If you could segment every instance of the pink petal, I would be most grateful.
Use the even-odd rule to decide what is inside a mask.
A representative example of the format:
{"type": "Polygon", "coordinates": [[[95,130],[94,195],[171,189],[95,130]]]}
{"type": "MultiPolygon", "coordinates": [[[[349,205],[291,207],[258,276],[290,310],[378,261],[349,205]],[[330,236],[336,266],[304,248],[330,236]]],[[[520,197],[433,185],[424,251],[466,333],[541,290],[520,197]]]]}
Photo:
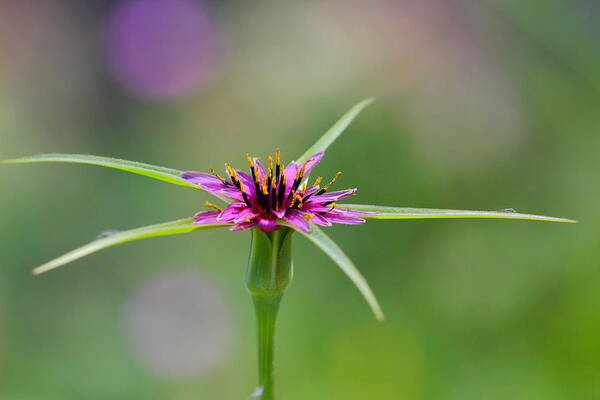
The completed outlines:
{"type": "Polygon", "coordinates": [[[251,220],[255,218],[260,215],[252,210],[251,208],[246,208],[245,210],[241,211],[238,215],[233,221],[235,223],[242,223],[248,221],[246,220],[251,220]]]}
{"type": "Polygon", "coordinates": [[[254,222],[238,224],[233,226],[229,230],[233,232],[240,231],[250,228],[257,225],[257,223],[255,220],[254,222]]]}
{"type": "Polygon", "coordinates": [[[324,152],[319,152],[309,157],[305,163],[306,165],[304,175],[308,176],[311,170],[320,162],[324,155],[324,152]]]}
{"type": "Polygon", "coordinates": [[[256,191],[254,181],[251,175],[243,171],[237,170],[237,173],[240,180],[243,184],[246,192],[249,196],[249,197],[253,199],[256,198],[256,191]]]}
{"type": "Polygon", "coordinates": [[[333,224],[324,217],[318,214],[314,214],[310,219],[312,222],[318,225],[325,226],[330,226],[333,224]]]}
{"type": "Polygon", "coordinates": [[[343,198],[348,197],[356,193],[357,189],[353,188],[354,189],[349,189],[338,191],[326,193],[319,195],[315,195],[311,197],[308,201],[312,203],[324,203],[336,201],[343,198]]]}
{"type": "Polygon", "coordinates": [[[323,215],[327,220],[334,223],[349,224],[361,224],[366,222],[366,220],[355,216],[353,214],[350,210],[342,209],[338,209],[336,208],[330,212],[323,215]]]}
{"type": "Polygon", "coordinates": [[[195,221],[194,220],[193,224],[203,225],[201,224],[211,224],[224,223],[221,221],[217,220],[217,216],[221,213],[218,211],[207,211],[203,212],[195,213],[194,217],[195,221]]]}
{"type": "Polygon", "coordinates": [[[262,164],[258,159],[259,158],[253,158],[254,162],[257,167],[258,171],[258,174],[259,182],[262,182],[262,177],[266,175],[266,171],[262,164]]]}
{"type": "Polygon", "coordinates": [[[188,181],[196,184],[203,189],[210,192],[218,197],[224,196],[236,200],[243,200],[243,196],[235,186],[231,182],[224,183],[219,179],[213,175],[199,172],[190,171],[182,173],[182,178],[188,181]]]}
{"type": "Polygon", "coordinates": [[[310,232],[310,225],[304,216],[308,215],[298,210],[292,209],[294,210],[289,210],[286,214],[283,219],[297,228],[306,232],[310,232]]]}
{"type": "Polygon", "coordinates": [[[272,219],[262,218],[258,218],[258,225],[260,229],[264,232],[270,232],[278,229],[277,225],[276,220],[272,219]]]}
{"type": "Polygon", "coordinates": [[[286,185],[284,197],[287,197],[289,194],[294,181],[294,179],[298,169],[298,164],[294,163],[296,162],[291,162],[291,163],[287,165],[283,172],[283,174],[285,177],[286,181],[286,185]]]}
{"type": "Polygon", "coordinates": [[[232,222],[243,210],[247,208],[247,204],[240,202],[230,204],[219,214],[218,219],[224,222],[232,222]]]}
{"type": "Polygon", "coordinates": [[[304,197],[305,197],[309,196],[313,194],[319,190],[320,190],[320,186],[314,185],[316,186],[312,186],[308,187],[304,193],[304,197]]]}

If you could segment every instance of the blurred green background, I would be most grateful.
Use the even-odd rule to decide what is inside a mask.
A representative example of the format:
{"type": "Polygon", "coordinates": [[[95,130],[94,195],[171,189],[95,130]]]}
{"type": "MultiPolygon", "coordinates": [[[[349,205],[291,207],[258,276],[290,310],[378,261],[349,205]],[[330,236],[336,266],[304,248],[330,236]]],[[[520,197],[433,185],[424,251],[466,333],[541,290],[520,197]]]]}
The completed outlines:
{"type": "MultiPolygon", "coordinates": [[[[295,243],[296,278],[282,305],[277,344],[278,394],[285,400],[424,399],[449,400],[486,399],[600,399],[600,288],[598,219],[600,126],[600,8],[597,0],[527,0],[269,1],[123,0],[115,1],[1,0],[0,11],[0,159],[46,152],[76,152],[119,157],[186,170],[205,170],[228,161],[242,168],[246,151],[263,157],[279,146],[286,161],[298,156],[353,104],[366,97],[378,98],[330,149],[317,174],[345,173],[338,186],[360,188],[353,202],[436,208],[497,209],[512,207],[520,211],[580,219],[580,225],[484,220],[372,221],[364,225],[333,227],[327,231],[360,267],[378,296],[389,319],[378,324],[354,287],[322,253],[298,236],[295,243]]],[[[256,383],[253,309],[242,285],[250,234],[209,231],[138,242],[110,249],[38,278],[29,274],[32,267],[93,239],[104,230],[129,228],[193,215],[209,197],[201,193],[112,170],[80,165],[43,164],[0,167],[0,400],[105,399],[245,399],[256,383]]]]}

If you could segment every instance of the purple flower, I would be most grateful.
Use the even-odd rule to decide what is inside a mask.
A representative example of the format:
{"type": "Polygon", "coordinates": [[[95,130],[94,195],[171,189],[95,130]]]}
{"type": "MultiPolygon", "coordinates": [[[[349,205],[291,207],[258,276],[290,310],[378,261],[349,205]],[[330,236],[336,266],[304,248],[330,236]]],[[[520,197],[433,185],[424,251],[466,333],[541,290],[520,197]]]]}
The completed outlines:
{"type": "Polygon", "coordinates": [[[275,160],[269,155],[266,167],[256,158],[247,156],[250,174],[226,164],[226,179],[212,170],[210,174],[198,172],[184,172],[181,177],[229,203],[223,208],[209,202],[205,205],[215,210],[200,212],[194,215],[195,224],[209,224],[222,223],[235,224],[229,230],[238,231],[256,226],[265,233],[276,230],[282,225],[290,225],[307,233],[311,230],[309,222],[323,226],[330,226],[334,223],[349,224],[360,224],[366,222],[361,216],[378,214],[373,212],[351,210],[337,205],[336,201],[352,195],[357,192],[356,188],[332,192],[328,190],[342,173],[338,172],[328,184],[321,186],[322,178],[318,176],[312,184],[308,185],[308,178],[311,171],[322,159],[324,152],[315,153],[302,163],[292,162],[286,166],[282,165],[279,150],[275,152],[275,160]]]}

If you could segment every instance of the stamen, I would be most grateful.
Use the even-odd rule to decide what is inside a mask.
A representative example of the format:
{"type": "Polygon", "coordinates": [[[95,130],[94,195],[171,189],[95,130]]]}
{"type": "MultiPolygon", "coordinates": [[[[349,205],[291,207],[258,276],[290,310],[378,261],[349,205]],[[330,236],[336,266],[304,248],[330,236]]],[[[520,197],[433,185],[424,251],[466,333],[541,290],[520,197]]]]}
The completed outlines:
{"type": "Polygon", "coordinates": [[[247,161],[251,169],[254,169],[254,161],[252,157],[247,153],[246,156],[247,161]]]}
{"type": "Polygon", "coordinates": [[[328,190],[335,182],[343,173],[341,172],[337,172],[336,174],[331,180],[324,188],[326,190],[328,190]]]}
{"type": "Polygon", "coordinates": [[[269,194],[269,192],[267,188],[267,176],[263,176],[262,186],[261,184],[262,191],[265,196],[269,194]]]}
{"type": "Polygon", "coordinates": [[[221,212],[223,211],[223,208],[218,206],[214,204],[209,202],[210,201],[206,201],[205,204],[206,207],[209,207],[221,212]]]}
{"type": "Polygon", "coordinates": [[[268,175],[270,179],[273,175],[272,176],[273,170],[273,160],[272,156],[269,156],[268,159],[268,175]]]}
{"type": "Polygon", "coordinates": [[[316,195],[320,195],[326,192],[333,184],[343,173],[341,172],[337,172],[336,174],[330,182],[320,190],[319,191],[314,194],[316,195]]]}
{"type": "Polygon", "coordinates": [[[304,163],[299,171],[299,178],[302,178],[303,177],[306,170],[306,168],[308,161],[304,163]]]}
{"type": "Polygon", "coordinates": [[[290,205],[287,207],[292,208],[293,208],[295,204],[296,200],[296,194],[294,190],[293,189],[290,193],[291,199],[292,199],[290,205]]]}
{"type": "Polygon", "coordinates": [[[255,183],[255,187],[257,183],[258,185],[258,175],[256,173],[254,168],[252,168],[251,171],[252,176],[253,180],[253,182],[255,183]]]}
{"type": "Polygon", "coordinates": [[[328,214],[334,210],[337,206],[338,205],[334,202],[332,203],[331,204],[331,208],[328,210],[323,212],[319,212],[320,215],[324,216],[328,214]]]}
{"type": "Polygon", "coordinates": [[[308,220],[316,215],[314,214],[309,212],[305,214],[304,217],[307,221],[308,220]]]}
{"type": "Polygon", "coordinates": [[[267,207],[266,208],[265,200],[262,189],[261,188],[259,171],[258,164],[254,162],[254,158],[253,161],[253,168],[251,169],[252,175],[254,182],[255,189],[257,201],[259,205],[262,209],[266,211],[267,207]]]}
{"type": "Polygon", "coordinates": [[[295,177],[294,180],[296,181],[300,178],[300,174],[301,168],[298,168],[296,171],[295,177]]]}
{"type": "Polygon", "coordinates": [[[270,205],[272,210],[275,210],[277,207],[277,201],[276,188],[274,185],[271,189],[270,198],[270,205]]]}
{"type": "Polygon", "coordinates": [[[286,166],[284,165],[286,164],[281,164],[280,169],[279,175],[282,179],[286,176],[284,174],[286,166]]]}
{"type": "Polygon", "coordinates": [[[275,177],[276,181],[278,181],[280,176],[281,168],[281,161],[280,150],[278,149],[276,149],[275,156],[276,169],[275,170],[275,177]]]}
{"type": "Polygon", "coordinates": [[[228,173],[234,182],[240,180],[237,178],[237,174],[234,168],[230,166],[227,162],[225,165],[225,166],[228,173]]]}
{"type": "Polygon", "coordinates": [[[278,207],[284,206],[283,205],[283,198],[285,193],[286,185],[286,178],[284,174],[278,185],[277,198],[277,203],[278,207]]]}
{"type": "Polygon", "coordinates": [[[306,162],[301,168],[297,170],[293,185],[292,184],[292,188],[293,190],[297,190],[302,180],[303,175],[305,170],[305,168],[306,162]]]}
{"type": "Polygon", "coordinates": [[[273,159],[270,155],[268,158],[267,181],[267,189],[269,193],[270,191],[270,190],[273,185],[273,180],[274,182],[273,175],[273,159]]]}
{"type": "Polygon", "coordinates": [[[298,201],[298,208],[302,208],[303,206],[303,200],[302,196],[298,195],[300,194],[295,194],[295,199],[299,200],[298,201]]]}
{"type": "Polygon", "coordinates": [[[227,184],[227,181],[223,178],[217,173],[216,172],[213,168],[210,168],[209,170],[211,173],[213,175],[220,180],[223,184],[227,184]]]}
{"type": "Polygon", "coordinates": [[[250,165],[251,172],[254,182],[257,183],[259,182],[259,177],[257,172],[258,168],[254,160],[254,158],[252,158],[248,155],[247,154],[247,159],[250,165]]]}
{"type": "Polygon", "coordinates": [[[323,179],[322,177],[317,177],[314,182],[312,186],[319,186],[321,183],[323,179]]]}

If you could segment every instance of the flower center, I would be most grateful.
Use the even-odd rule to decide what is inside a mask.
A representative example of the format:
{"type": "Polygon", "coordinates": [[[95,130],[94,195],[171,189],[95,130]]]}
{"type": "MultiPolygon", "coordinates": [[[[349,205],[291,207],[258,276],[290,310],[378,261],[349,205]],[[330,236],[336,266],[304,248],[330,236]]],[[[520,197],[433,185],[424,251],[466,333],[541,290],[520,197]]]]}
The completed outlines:
{"type": "Polygon", "coordinates": [[[276,150],[275,156],[269,156],[265,167],[256,157],[246,156],[250,170],[250,175],[236,170],[229,163],[225,164],[226,171],[231,181],[226,180],[211,169],[211,173],[225,185],[230,187],[235,186],[240,193],[246,205],[266,217],[276,217],[282,210],[291,209],[302,209],[312,196],[325,194],[342,173],[338,172],[326,186],[320,187],[323,177],[316,178],[313,184],[309,186],[306,178],[316,159],[310,158],[301,164],[291,163],[286,167],[281,161],[280,150],[276,150]]]}

